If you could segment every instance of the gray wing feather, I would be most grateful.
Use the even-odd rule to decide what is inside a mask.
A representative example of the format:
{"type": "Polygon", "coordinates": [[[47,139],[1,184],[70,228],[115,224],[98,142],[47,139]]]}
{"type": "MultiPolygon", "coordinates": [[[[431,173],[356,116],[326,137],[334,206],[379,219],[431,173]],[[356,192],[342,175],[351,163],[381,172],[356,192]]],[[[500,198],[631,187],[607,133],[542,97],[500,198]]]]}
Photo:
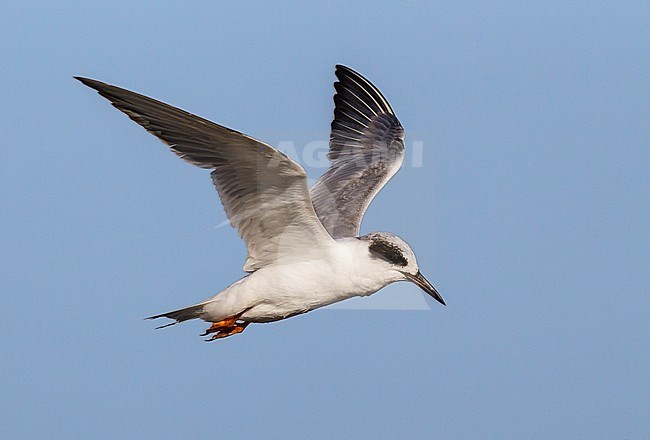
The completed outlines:
{"type": "Polygon", "coordinates": [[[211,176],[231,224],[246,243],[248,254],[244,270],[253,271],[278,260],[304,259],[316,242],[332,240],[316,216],[308,191],[306,174],[303,168],[281,152],[268,145],[243,134],[148,97],[114,86],[86,78],[76,78],[86,85],[96,90],[116,107],[148,131],[170,146],[172,151],[186,161],[202,168],[213,169],[211,176]]]}
{"type": "Polygon", "coordinates": [[[374,85],[358,73],[344,66],[337,65],[335,70],[338,81],[334,85],[337,92],[334,97],[335,106],[334,117],[331,127],[329,158],[332,166],[318,181],[310,191],[315,210],[320,220],[332,237],[337,238],[358,236],[362,218],[370,202],[390,178],[395,174],[402,164],[404,151],[404,131],[388,102],[374,85]]]}

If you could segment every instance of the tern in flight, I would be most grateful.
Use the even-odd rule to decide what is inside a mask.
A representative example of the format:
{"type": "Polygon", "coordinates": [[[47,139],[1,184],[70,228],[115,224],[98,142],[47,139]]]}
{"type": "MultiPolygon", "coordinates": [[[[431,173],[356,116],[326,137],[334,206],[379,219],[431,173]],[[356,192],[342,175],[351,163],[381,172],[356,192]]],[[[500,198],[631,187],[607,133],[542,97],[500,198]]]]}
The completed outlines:
{"type": "Polygon", "coordinates": [[[146,96],[95,80],[79,77],[74,77],[95,90],[131,119],[168,145],[172,151],[186,161],[199,167],[212,170],[210,174],[230,222],[245,242],[248,254],[243,269],[248,274],[220,292],[201,303],[148,318],[153,319],[164,317],[175,320],[163,327],[198,318],[212,324],[202,336],[211,335],[209,341],[241,333],[249,324],[278,321],[356,296],[367,296],[394,282],[410,280],[443,305],[443,298],[420,271],[413,251],[407,243],[392,233],[376,232],[358,236],[362,218],[372,199],[401,166],[404,154],[404,131],[388,102],[372,83],[350,68],[339,65],[336,69],[334,118],[331,127],[329,158],[332,165],[310,190],[305,170],[285,154],[263,142],[146,96]]]}

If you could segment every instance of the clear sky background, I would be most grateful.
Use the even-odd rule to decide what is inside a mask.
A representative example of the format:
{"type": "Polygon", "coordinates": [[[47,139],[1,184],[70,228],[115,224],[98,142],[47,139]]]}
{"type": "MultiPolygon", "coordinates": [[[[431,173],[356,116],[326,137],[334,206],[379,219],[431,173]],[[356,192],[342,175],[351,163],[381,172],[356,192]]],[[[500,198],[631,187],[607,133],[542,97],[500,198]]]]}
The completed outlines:
{"type": "MultiPolygon", "coordinates": [[[[3,155],[0,164],[0,292],[0,438],[311,438],[650,439],[650,5],[646,2],[330,2],[322,5],[292,2],[142,2],[3,2],[0,18],[0,123],[3,155]],[[278,323],[250,326],[244,334],[207,345],[198,335],[206,325],[196,321],[160,331],[142,317],[195,303],[241,277],[245,248],[231,227],[218,227],[226,219],[206,171],[184,164],[155,139],[71,76],[89,76],[147,94],[274,144],[295,145],[295,156],[315,179],[325,170],[302,148],[329,138],[335,63],[350,65],[375,82],[392,104],[407,132],[406,165],[373,202],[361,231],[392,230],[413,245],[422,269],[447,300],[447,308],[431,303],[422,310],[320,310],[278,323]],[[413,145],[422,145],[421,166],[414,166],[413,145]]],[[[395,304],[419,294],[416,286],[401,282],[378,294],[395,304]]]]}

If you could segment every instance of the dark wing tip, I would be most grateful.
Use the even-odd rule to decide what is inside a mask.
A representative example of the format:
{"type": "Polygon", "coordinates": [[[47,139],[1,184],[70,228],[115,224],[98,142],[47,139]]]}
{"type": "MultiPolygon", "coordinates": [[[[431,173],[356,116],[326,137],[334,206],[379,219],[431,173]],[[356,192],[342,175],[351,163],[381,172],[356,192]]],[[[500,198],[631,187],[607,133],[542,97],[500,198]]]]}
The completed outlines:
{"type": "Polygon", "coordinates": [[[336,64],[335,69],[335,74],[337,74],[337,78],[339,73],[341,74],[345,74],[357,76],[361,77],[367,80],[366,78],[365,78],[359,73],[355,70],[350,67],[340,64],[336,64]]]}
{"type": "Polygon", "coordinates": [[[393,139],[403,137],[403,130],[389,103],[374,84],[352,69],[337,63],[335,72],[338,80],[334,85],[336,92],[334,96],[334,118],[331,124],[330,149],[329,159],[336,159],[343,150],[350,150],[350,143],[361,143],[363,139],[380,141],[389,137],[393,139]]]}
{"type": "Polygon", "coordinates": [[[101,89],[105,88],[109,85],[108,84],[95,80],[92,79],[79,76],[73,76],[73,78],[79,81],[83,84],[89,87],[99,91],[101,89]]]}
{"type": "Polygon", "coordinates": [[[335,67],[335,71],[343,71],[352,72],[356,73],[353,69],[347,66],[340,64],[336,64],[335,67]]]}
{"type": "Polygon", "coordinates": [[[374,84],[358,72],[344,65],[336,64],[335,74],[339,81],[334,84],[338,94],[353,102],[358,100],[363,102],[364,106],[368,106],[376,114],[386,113],[390,114],[394,114],[393,110],[387,100],[374,84]]]}

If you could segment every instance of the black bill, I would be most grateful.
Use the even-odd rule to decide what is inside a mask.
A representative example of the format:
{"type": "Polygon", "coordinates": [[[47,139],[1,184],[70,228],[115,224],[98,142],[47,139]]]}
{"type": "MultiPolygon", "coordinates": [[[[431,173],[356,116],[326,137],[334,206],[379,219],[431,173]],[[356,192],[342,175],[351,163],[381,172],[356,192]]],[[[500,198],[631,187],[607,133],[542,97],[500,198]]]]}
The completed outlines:
{"type": "Polygon", "coordinates": [[[407,279],[417,285],[432,297],[443,305],[446,305],[445,301],[432,284],[418,271],[415,275],[404,273],[407,279]]]}

